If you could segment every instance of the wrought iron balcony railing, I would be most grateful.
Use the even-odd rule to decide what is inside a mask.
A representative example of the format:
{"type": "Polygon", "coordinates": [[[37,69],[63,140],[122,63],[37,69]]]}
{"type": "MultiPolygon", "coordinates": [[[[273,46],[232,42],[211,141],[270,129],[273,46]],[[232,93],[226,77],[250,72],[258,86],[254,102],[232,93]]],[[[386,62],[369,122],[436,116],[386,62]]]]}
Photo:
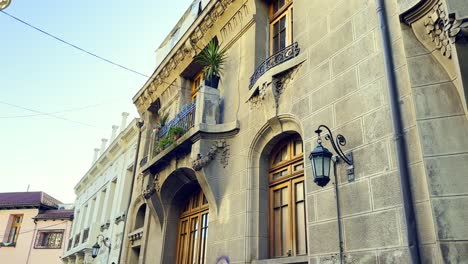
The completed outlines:
{"type": "Polygon", "coordinates": [[[186,133],[188,130],[194,126],[196,105],[195,102],[185,106],[177,115],[158,131],[157,130],[154,137],[153,150],[153,157],[169,145],[175,141],[171,138],[170,137],[174,136],[169,132],[173,131],[179,137],[186,133]]]}
{"type": "Polygon", "coordinates": [[[268,58],[260,65],[259,65],[250,79],[249,89],[251,89],[257,80],[266,72],[270,69],[278,65],[295,57],[299,54],[300,50],[297,42],[296,42],[286,47],[268,58]]]}

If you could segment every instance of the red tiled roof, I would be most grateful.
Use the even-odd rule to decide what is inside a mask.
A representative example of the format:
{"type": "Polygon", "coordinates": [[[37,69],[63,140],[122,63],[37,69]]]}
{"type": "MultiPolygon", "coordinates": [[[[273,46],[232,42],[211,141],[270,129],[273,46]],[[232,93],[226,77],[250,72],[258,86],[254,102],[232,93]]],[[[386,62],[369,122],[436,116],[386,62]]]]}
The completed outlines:
{"type": "Polygon", "coordinates": [[[61,202],[58,200],[43,192],[12,192],[8,193],[0,193],[0,209],[12,208],[31,207],[38,207],[57,208],[61,202]]]}
{"type": "Polygon", "coordinates": [[[73,219],[74,215],[74,210],[46,210],[34,217],[36,219],[41,219],[45,220],[50,219],[73,219]]]}

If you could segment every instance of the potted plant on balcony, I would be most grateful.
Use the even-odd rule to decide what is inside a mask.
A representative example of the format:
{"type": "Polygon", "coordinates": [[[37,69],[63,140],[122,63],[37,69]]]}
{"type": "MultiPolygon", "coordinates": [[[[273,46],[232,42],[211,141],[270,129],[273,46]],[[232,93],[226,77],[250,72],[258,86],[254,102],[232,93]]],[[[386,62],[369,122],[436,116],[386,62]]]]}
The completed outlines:
{"type": "Polygon", "coordinates": [[[169,115],[169,113],[165,113],[161,115],[160,116],[158,122],[154,128],[153,127],[153,132],[157,135],[159,132],[161,128],[165,126],[169,115]]]}
{"type": "Polygon", "coordinates": [[[226,50],[221,50],[218,44],[212,39],[205,48],[201,52],[196,58],[196,60],[203,68],[205,83],[205,85],[212,87],[217,89],[223,68],[223,64],[225,63],[226,59],[226,50]]]}
{"type": "Polygon", "coordinates": [[[186,132],[185,129],[179,126],[172,126],[169,131],[169,135],[173,137],[172,138],[174,141],[178,139],[186,132]]]}

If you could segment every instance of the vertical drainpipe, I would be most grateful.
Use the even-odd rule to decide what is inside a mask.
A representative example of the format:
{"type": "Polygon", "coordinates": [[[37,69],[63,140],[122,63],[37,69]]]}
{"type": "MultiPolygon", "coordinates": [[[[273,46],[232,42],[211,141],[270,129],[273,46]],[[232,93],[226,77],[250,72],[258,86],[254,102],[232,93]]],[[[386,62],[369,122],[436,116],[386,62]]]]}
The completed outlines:
{"type": "Polygon", "coordinates": [[[134,163],[133,165],[132,178],[130,182],[130,192],[127,204],[126,217],[125,215],[126,220],[123,228],[122,235],[122,242],[120,243],[120,247],[118,256],[117,263],[120,263],[120,260],[125,239],[125,234],[127,223],[127,222],[129,215],[129,211],[131,203],[132,193],[133,195],[133,189],[136,173],[137,164],[138,160],[138,156],[140,147],[141,139],[141,128],[143,125],[143,121],[139,121],[135,124],[138,128],[138,136],[136,149],[134,163]]]}
{"type": "Polygon", "coordinates": [[[395,67],[392,54],[392,49],[384,0],[377,0],[377,11],[379,18],[380,26],[381,30],[382,44],[387,80],[388,80],[389,97],[395,136],[396,149],[396,153],[398,161],[398,167],[400,179],[400,188],[402,195],[402,200],[404,211],[408,244],[408,248],[412,264],[421,264],[420,255],[418,233],[412,194],[409,177],[409,170],[406,146],[405,141],[402,122],[402,117],[400,109],[398,89],[397,89],[395,73],[395,67]]]}

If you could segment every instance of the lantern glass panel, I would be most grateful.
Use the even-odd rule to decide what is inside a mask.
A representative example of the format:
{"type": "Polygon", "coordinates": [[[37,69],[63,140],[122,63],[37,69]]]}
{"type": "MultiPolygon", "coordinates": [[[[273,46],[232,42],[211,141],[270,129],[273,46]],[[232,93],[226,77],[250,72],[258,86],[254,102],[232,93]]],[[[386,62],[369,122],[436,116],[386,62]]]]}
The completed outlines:
{"type": "Polygon", "coordinates": [[[323,176],[328,177],[330,176],[330,163],[331,157],[327,156],[325,156],[323,162],[324,162],[323,169],[323,176]]]}
{"type": "Polygon", "coordinates": [[[323,175],[323,156],[321,155],[319,155],[312,158],[314,158],[313,165],[314,163],[315,175],[317,177],[322,177],[323,175]]]}

